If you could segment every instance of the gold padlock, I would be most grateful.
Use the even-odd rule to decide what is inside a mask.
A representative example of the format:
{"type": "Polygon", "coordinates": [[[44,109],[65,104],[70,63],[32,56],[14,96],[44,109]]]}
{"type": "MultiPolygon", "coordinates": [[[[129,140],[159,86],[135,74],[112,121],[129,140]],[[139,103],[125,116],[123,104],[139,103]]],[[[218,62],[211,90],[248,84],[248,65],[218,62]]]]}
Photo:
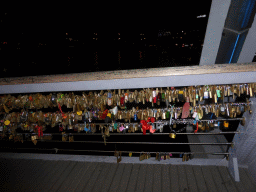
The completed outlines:
{"type": "Polygon", "coordinates": [[[143,153],[144,154],[140,154],[139,160],[141,161],[145,159],[145,154],[143,153]]]}
{"type": "Polygon", "coordinates": [[[228,121],[224,121],[224,128],[228,128],[229,126],[229,122],[228,121]]]}
{"type": "Polygon", "coordinates": [[[252,114],[252,112],[250,104],[248,104],[248,108],[249,114],[252,114]]]}
{"type": "Polygon", "coordinates": [[[173,132],[169,134],[169,137],[173,139],[177,138],[176,137],[176,133],[174,132],[173,132]]]}
{"type": "Polygon", "coordinates": [[[187,153],[186,155],[186,161],[190,160],[189,159],[189,155],[187,153]]]}
{"type": "Polygon", "coordinates": [[[241,125],[244,126],[245,126],[245,117],[243,117],[243,119],[241,121],[241,125]]]}
{"type": "Polygon", "coordinates": [[[159,153],[156,153],[156,160],[160,159],[159,158],[159,153]]]}
{"type": "Polygon", "coordinates": [[[182,161],[184,162],[186,159],[186,154],[183,154],[182,161]]]}
{"type": "Polygon", "coordinates": [[[236,106],[236,111],[237,115],[240,115],[241,114],[240,107],[241,106],[236,106]]]}
{"type": "Polygon", "coordinates": [[[203,131],[204,132],[206,128],[206,126],[204,122],[202,122],[201,131],[203,131]]]}
{"type": "Polygon", "coordinates": [[[198,126],[198,130],[202,130],[202,126],[203,126],[201,121],[200,123],[199,121],[198,126]]]}
{"type": "Polygon", "coordinates": [[[208,132],[209,130],[209,125],[207,121],[205,124],[205,128],[208,132]]]}
{"type": "Polygon", "coordinates": [[[165,111],[162,111],[162,119],[166,119],[166,115],[165,111]]]}

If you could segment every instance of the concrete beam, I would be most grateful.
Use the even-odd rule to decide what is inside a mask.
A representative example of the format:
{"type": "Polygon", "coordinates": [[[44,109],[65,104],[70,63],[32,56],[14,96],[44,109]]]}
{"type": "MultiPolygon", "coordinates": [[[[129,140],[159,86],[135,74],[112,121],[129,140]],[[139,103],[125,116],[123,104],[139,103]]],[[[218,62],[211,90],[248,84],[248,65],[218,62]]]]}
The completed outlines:
{"type": "Polygon", "coordinates": [[[250,29],[249,30],[244,43],[238,59],[237,63],[252,62],[253,59],[256,52],[256,19],[256,14],[254,17],[254,21],[250,29]]]}
{"type": "Polygon", "coordinates": [[[256,63],[246,63],[248,64],[220,65],[213,65],[201,67],[201,66],[188,67],[166,68],[142,70],[127,70],[121,71],[121,75],[117,73],[120,71],[108,72],[104,76],[104,72],[98,72],[86,74],[77,74],[72,76],[72,74],[66,75],[59,75],[53,76],[48,79],[44,76],[34,77],[34,83],[28,78],[10,78],[8,82],[0,81],[2,85],[0,85],[0,94],[28,93],[47,92],[76,91],[101,90],[116,89],[133,89],[140,88],[163,87],[169,87],[186,86],[223,84],[252,83],[256,82],[256,63]],[[70,80],[62,80],[61,77],[66,77],[70,80]],[[41,82],[47,81],[50,83],[39,83],[41,82]]]}
{"type": "Polygon", "coordinates": [[[211,10],[209,15],[207,27],[205,35],[204,43],[202,51],[199,65],[210,65],[214,63],[215,63],[221,40],[222,36],[223,29],[225,22],[229,9],[231,2],[231,0],[223,0],[221,1],[217,0],[212,0],[211,10]]]}

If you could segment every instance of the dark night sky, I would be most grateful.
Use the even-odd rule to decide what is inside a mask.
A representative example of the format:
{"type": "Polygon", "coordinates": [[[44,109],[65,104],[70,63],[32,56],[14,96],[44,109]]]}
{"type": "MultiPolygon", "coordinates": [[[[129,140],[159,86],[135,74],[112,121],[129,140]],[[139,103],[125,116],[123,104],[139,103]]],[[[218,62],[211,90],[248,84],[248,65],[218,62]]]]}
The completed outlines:
{"type": "Polygon", "coordinates": [[[198,65],[211,5],[211,1],[204,0],[193,2],[177,2],[167,6],[167,4],[150,4],[131,6],[131,10],[127,6],[121,5],[116,10],[106,9],[102,9],[104,6],[93,8],[92,6],[93,13],[85,11],[85,14],[76,14],[73,12],[67,13],[63,20],[67,19],[66,23],[57,19],[49,21],[48,30],[40,30],[31,28],[28,30],[9,30],[11,25],[19,24],[34,18],[37,23],[41,23],[36,17],[42,13],[33,14],[25,11],[21,14],[5,13],[1,13],[0,18],[0,24],[1,28],[0,37],[0,58],[1,60],[0,77],[12,77],[54,74],[75,73],[91,71],[107,71],[140,68],[162,67],[192,65],[198,65]],[[61,23],[68,25],[65,30],[51,30],[50,24],[61,23]],[[72,14],[74,19],[72,24],[79,24],[78,29],[72,29],[67,23],[72,19],[67,16],[72,14]],[[207,15],[203,18],[196,18],[200,15],[207,15]]]}

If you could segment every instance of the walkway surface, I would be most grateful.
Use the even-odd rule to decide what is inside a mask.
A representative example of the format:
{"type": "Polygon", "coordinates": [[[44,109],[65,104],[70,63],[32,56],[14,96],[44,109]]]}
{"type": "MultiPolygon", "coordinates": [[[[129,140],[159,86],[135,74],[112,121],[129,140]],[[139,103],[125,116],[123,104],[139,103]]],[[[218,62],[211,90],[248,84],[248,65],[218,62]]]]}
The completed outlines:
{"type": "Polygon", "coordinates": [[[256,186],[249,174],[247,168],[239,168],[240,182],[235,182],[231,177],[226,166],[221,166],[180,165],[164,164],[146,164],[126,163],[86,162],[67,160],[24,159],[20,159],[0,156],[0,192],[11,192],[18,191],[20,192],[39,191],[51,192],[58,191],[62,192],[67,191],[86,191],[91,192],[108,191],[112,192],[119,191],[125,191],[129,192],[140,191],[167,191],[204,191],[217,191],[215,192],[227,191],[236,192],[234,191],[249,192],[256,191],[256,186]]]}

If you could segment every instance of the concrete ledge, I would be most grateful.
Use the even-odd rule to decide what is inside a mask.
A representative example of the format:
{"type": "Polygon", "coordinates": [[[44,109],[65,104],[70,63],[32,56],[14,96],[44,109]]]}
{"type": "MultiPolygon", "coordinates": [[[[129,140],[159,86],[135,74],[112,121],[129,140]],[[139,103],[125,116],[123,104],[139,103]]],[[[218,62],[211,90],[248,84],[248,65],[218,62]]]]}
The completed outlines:
{"type": "MultiPolygon", "coordinates": [[[[42,154],[20,153],[0,153],[0,158],[4,158],[23,159],[34,159],[51,160],[72,161],[96,162],[117,163],[117,158],[113,156],[99,156],[79,155],[75,155],[53,154],[42,154]]],[[[172,158],[168,160],[163,160],[159,161],[155,160],[155,157],[145,160],[141,161],[140,162],[138,157],[122,157],[122,161],[119,163],[123,163],[144,164],[165,164],[186,165],[209,165],[224,166],[228,166],[228,161],[225,159],[199,159],[195,158],[191,160],[182,162],[182,158],[172,158]]]]}

